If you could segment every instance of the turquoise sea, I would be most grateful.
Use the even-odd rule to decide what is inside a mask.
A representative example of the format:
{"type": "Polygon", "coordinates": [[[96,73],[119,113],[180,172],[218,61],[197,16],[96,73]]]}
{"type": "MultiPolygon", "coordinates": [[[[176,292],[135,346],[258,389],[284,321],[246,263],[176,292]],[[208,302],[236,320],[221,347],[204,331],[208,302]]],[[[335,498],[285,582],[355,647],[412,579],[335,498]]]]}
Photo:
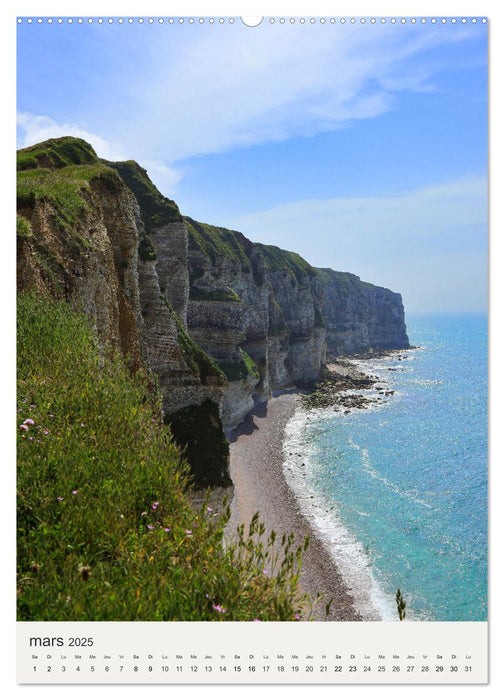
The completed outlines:
{"type": "Polygon", "coordinates": [[[487,317],[482,315],[415,316],[407,319],[410,343],[418,348],[359,363],[367,373],[380,377],[380,386],[395,392],[378,406],[345,414],[327,408],[297,413],[287,427],[284,471],[306,515],[318,530],[343,573],[359,609],[367,619],[397,619],[395,592],[399,586],[405,598],[409,620],[487,620],[487,317]]]}

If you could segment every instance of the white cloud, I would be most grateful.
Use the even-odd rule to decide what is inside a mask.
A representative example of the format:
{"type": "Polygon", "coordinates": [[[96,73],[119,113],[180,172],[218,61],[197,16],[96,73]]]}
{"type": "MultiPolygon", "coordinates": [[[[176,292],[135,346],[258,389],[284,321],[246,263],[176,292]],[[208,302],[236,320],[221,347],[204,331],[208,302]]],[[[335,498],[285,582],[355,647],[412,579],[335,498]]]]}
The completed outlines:
{"type": "Polygon", "coordinates": [[[354,272],[364,280],[400,291],[417,308],[469,309],[471,300],[475,308],[484,308],[486,287],[487,185],[484,177],[470,177],[393,196],[378,198],[354,198],[316,199],[287,203],[269,210],[250,214],[226,222],[227,226],[241,231],[253,240],[276,245],[299,253],[313,265],[354,272]]]}
{"type": "Polygon", "coordinates": [[[17,123],[19,130],[23,132],[22,137],[18,143],[19,148],[27,147],[51,138],[66,136],[72,136],[84,139],[93,146],[99,157],[109,160],[125,160],[125,155],[123,147],[115,143],[111,143],[76,124],[66,123],[59,124],[50,117],[45,115],[35,115],[25,112],[17,114],[17,123]]]}
{"type": "Polygon", "coordinates": [[[176,186],[183,176],[182,171],[168,166],[160,161],[156,161],[148,159],[139,159],[139,164],[147,170],[149,176],[159,190],[167,196],[173,196],[176,190],[176,186]]]}
{"type": "Polygon", "coordinates": [[[359,26],[297,25],[270,25],[250,30],[239,26],[185,26],[175,33],[170,27],[152,27],[148,37],[140,32],[136,42],[111,44],[103,66],[103,73],[86,77],[90,98],[83,125],[65,117],[65,105],[52,104],[45,115],[21,113],[18,124],[23,133],[21,145],[28,145],[57,135],[72,134],[91,142],[100,156],[113,160],[133,158],[144,164],[151,163],[153,178],[165,194],[174,196],[176,184],[184,174],[177,163],[186,158],[339,129],[357,120],[372,118],[392,109],[400,91],[423,91],[435,89],[435,75],[441,66],[428,63],[429,50],[437,44],[462,40],[468,31],[459,25],[447,33],[428,27],[359,26]],[[127,79],[117,79],[118,72],[126,67],[127,79]]]}
{"type": "Polygon", "coordinates": [[[435,69],[423,61],[421,67],[416,59],[421,52],[440,42],[460,40],[464,35],[459,31],[442,34],[428,28],[403,27],[362,25],[357,29],[349,25],[337,28],[322,25],[304,26],[298,24],[287,27],[276,25],[255,29],[246,34],[237,28],[221,27],[219,32],[188,28],[183,40],[155,36],[146,49],[148,70],[140,69],[138,75],[130,76],[126,90],[143,106],[140,114],[121,127],[130,130],[130,138],[135,133],[148,133],[153,151],[168,163],[196,155],[226,151],[234,148],[338,129],[353,120],[370,118],[389,110],[398,91],[423,91],[435,89],[435,69]]]}
{"type": "Polygon", "coordinates": [[[17,113],[17,123],[19,131],[24,133],[18,143],[19,148],[27,147],[51,138],[66,136],[73,136],[81,138],[91,144],[99,157],[112,161],[118,161],[136,159],[147,171],[152,180],[160,190],[168,196],[174,196],[176,185],[182,177],[182,172],[168,166],[160,161],[143,158],[141,153],[135,156],[134,148],[126,154],[126,150],[121,144],[109,142],[96,134],[90,132],[78,125],[69,123],[59,124],[49,116],[24,113],[17,113]]]}
{"type": "Polygon", "coordinates": [[[327,238],[334,240],[341,247],[347,244],[351,249],[357,242],[366,245],[397,245],[399,241],[447,236],[468,226],[485,226],[487,215],[486,195],[487,191],[486,177],[469,177],[452,182],[428,187],[394,196],[375,198],[348,198],[314,199],[285,203],[266,211],[253,213],[235,219],[229,224],[262,240],[280,240],[283,247],[290,240],[303,244],[305,249],[313,248],[318,240],[325,242],[327,238]]]}

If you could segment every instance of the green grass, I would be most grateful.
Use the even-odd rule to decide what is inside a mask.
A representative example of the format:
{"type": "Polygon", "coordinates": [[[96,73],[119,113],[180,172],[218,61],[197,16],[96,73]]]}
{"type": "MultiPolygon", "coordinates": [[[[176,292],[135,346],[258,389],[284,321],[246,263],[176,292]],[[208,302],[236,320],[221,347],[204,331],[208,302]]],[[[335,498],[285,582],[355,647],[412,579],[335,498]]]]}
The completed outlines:
{"type": "Polygon", "coordinates": [[[37,202],[44,201],[53,205],[59,229],[70,232],[89,205],[86,194],[90,189],[90,183],[101,184],[110,191],[115,192],[124,186],[118,174],[104,165],[98,163],[89,165],[70,165],[53,171],[45,168],[21,171],[17,175],[17,199],[18,209],[33,208],[37,202]]]}
{"type": "Polygon", "coordinates": [[[186,494],[190,484],[187,467],[162,420],[159,397],[153,397],[141,373],[132,378],[121,359],[107,360],[101,357],[86,318],[71,311],[68,305],[29,293],[20,295],[18,302],[18,398],[17,421],[18,447],[18,620],[293,620],[307,604],[297,588],[302,547],[294,550],[291,537],[273,549],[274,533],[268,536],[256,517],[248,529],[241,529],[232,545],[223,547],[223,529],[229,516],[227,509],[218,514],[203,505],[198,511],[192,508],[186,494]]]}
{"type": "Polygon", "coordinates": [[[223,289],[217,289],[209,291],[204,290],[197,287],[191,286],[188,299],[196,301],[212,301],[235,302],[240,302],[241,300],[237,293],[230,287],[223,289]]]}
{"type": "Polygon", "coordinates": [[[176,203],[162,195],[149,178],[147,171],[134,161],[117,162],[101,161],[111,168],[115,169],[138,200],[147,235],[156,229],[168,223],[182,221],[182,217],[176,203]]]}
{"type": "Polygon", "coordinates": [[[359,277],[351,273],[336,271],[329,268],[315,268],[317,277],[321,280],[324,285],[329,285],[334,293],[335,293],[339,296],[348,296],[352,290],[357,291],[363,286],[373,287],[374,286],[362,282],[359,277]]]}
{"type": "Polygon", "coordinates": [[[256,243],[256,245],[264,255],[267,269],[271,272],[283,271],[295,276],[297,281],[301,283],[306,280],[306,275],[309,278],[315,276],[316,272],[312,266],[297,253],[281,249],[276,246],[256,243]]]}
{"type": "Polygon", "coordinates": [[[29,221],[23,216],[17,215],[16,226],[16,233],[17,237],[24,238],[31,238],[33,234],[31,225],[29,221]]]}
{"type": "Polygon", "coordinates": [[[90,164],[98,162],[96,154],[91,145],[82,139],[74,137],[63,137],[51,139],[24,149],[20,149],[17,153],[17,170],[27,170],[40,168],[56,169],[70,165],[90,164]]]}
{"type": "Polygon", "coordinates": [[[242,356],[240,360],[235,362],[220,362],[219,367],[229,381],[238,381],[244,379],[248,376],[259,378],[259,372],[256,364],[252,358],[242,349],[240,349],[241,355],[242,356]]]}
{"type": "Polygon", "coordinates": [[[242,270],[244,273],[251,271],[252,267],[248,255],[252,251],[253,245],[244,235],[238,232],[204,223],[198,222],[188,217],[184,217],[188,232],[189,242],[189,248],[195,249],[199,249],[205,253],[215,265],[219,257],[225,257],[231,260],[240,262],[242,270]]]}

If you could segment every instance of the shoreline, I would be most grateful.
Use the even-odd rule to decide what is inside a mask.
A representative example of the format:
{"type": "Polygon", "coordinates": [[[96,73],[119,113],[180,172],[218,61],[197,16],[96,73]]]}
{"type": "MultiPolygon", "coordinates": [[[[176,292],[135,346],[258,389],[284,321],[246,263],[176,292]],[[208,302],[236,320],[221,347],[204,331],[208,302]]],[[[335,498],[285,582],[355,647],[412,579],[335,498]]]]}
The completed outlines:
{"type": "Polygon", "coordinates": [[[299,588],[314,600],[319,592],[323,598],[311,611],[312,618],[321,621],[359,621],[363,619],[359,613],[338,568],[330,556],[317,531],[304,516],[297,498],[286,480],[283,469],[283,446],[286,425],[294,415],[301,398],[300,393],[283,393],[258,404],[239,426],[230,432],[230,474],[234,487],[233,497],[230,504],[231,517],[226,529],[228,536],[232,537],[241,523],[248,524],[255,513],[259,511],[259,518],[265,525],[267,534],[274,530],[280,538],[285,533],[295,535],[295,546],[302,545],[308,533],[310,537],[310,545],[303,555],[299,588]],[[326,603],[333,597],[329,615],[325,614],[326,603]]]}

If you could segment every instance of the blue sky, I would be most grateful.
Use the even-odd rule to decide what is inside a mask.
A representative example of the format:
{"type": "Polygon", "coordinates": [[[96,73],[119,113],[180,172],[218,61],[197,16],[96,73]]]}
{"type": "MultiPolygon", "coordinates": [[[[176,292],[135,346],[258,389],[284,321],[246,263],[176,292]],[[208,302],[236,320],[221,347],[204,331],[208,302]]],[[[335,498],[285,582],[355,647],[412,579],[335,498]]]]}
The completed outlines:
{"type": "Polygon", "coordinates": [[[402,292],[407,314],[420,311],[480,311],[486,309],[487,206],[486,201],[487,147],[487,58],[485,24],[356,24],[263,24],[251,30],[238,20],[233,24],[188,23],[180,24],[24,24],[18,25],[18,146],[26,146],[56,135],[76,134],[90,141],[100,156],[112,159],[134,159],[141,163],[164,194],[175,199],[184,213],[200,220],[240,230],[252,239],[300,252],[312,264],[356,273],[363,279],[402,292]]]}

